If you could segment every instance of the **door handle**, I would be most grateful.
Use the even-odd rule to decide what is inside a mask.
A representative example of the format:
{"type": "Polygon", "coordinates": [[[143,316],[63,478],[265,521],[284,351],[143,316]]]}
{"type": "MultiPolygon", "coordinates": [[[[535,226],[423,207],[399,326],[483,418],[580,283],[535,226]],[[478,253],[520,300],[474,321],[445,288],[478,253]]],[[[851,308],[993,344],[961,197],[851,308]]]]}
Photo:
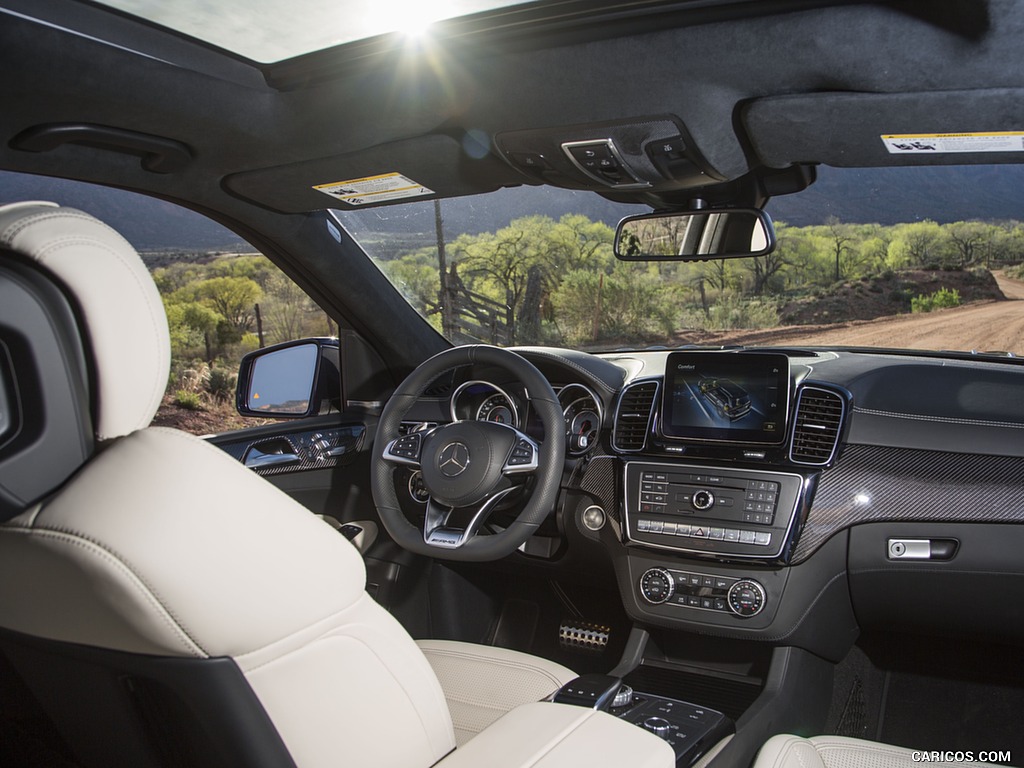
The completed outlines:
{"type": "Polygon", "coordinates": [[[243,462],[245,467],[253,469],[288,466],[302,462],[300,456],[288,445],[289,450],[283,451],[265,451],[255,446],[251,446],[246,453],[243,462]]]}

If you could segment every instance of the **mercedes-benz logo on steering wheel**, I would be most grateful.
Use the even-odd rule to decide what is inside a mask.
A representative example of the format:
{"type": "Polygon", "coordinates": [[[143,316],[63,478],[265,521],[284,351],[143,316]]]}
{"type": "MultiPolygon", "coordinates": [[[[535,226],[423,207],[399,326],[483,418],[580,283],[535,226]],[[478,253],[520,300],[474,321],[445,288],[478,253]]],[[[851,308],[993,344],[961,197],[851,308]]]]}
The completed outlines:
{"type": "Polygon", "coordinates": [[[468,447],[463,442],[452,442],[445,447],[440,453],[438,457],[438,466],[440,470],[446,477],[453,478],[461,474],[468,468],[470,461],[470,456],[468,447]]]}

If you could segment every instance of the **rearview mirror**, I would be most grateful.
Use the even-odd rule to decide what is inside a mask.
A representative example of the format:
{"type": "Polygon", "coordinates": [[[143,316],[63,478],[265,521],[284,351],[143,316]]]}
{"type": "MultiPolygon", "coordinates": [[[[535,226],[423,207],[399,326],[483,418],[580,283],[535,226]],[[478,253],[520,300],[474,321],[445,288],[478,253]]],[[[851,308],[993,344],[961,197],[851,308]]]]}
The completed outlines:
{"type": "Polygon", "coordinates": [[[328,409],[339,404],[340,392],[339,349],[337,339],[310,338],[277,345],[249,353],[241,360],[236,395],[236,407],[240,415],[279,418],[299,418],[319,414],[326,401],[328,409]]]}
{"type": "Polygon", "coordinates": [[[739,258],[761,256],[772,252],[776,244],[774,229],[770,218],[765,212],[754,209],[727,209],[665,213],[626,217],[618,223],[614,247],[615,256],[620,260],[631,261],[665,260],[670,261],[704,261],[714,259],[739,258]]]}

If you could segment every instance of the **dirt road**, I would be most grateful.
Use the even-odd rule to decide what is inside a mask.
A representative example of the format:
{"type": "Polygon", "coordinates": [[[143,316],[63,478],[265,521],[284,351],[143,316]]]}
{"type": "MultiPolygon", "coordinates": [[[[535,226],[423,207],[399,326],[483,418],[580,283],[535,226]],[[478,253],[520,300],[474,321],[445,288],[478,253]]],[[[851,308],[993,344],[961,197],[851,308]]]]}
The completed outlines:
{"type": "Polygon", "coordinates": [[[1024,283],[997,272],[993,274],[1007,300],[983,302],[924,314],[908,314],[822,327],[798,326],[766,330],[713,333],[698,342],[704,344],[844,346],[855,346],[947,350],[1009,351],[1024,355],[1024,283]]]}

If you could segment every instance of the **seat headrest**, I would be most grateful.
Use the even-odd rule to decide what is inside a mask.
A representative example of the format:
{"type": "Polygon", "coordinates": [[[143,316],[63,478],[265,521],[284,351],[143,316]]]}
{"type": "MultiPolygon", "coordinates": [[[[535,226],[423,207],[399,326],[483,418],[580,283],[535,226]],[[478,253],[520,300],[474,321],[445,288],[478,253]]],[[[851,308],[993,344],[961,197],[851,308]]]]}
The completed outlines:
{"type": "Polygon", "coordinates": [[[90,365],[94,392],[92,421],[98,440],[126,435],[151,423],[167,385],[170,363],[170,340],[164,308],[154,282],[134,248],[114,230],[84,212],[44,202],[29,202],[0,206],[0,245],[39,265],[44,273],[49,273],[74,306],[83,343],[90,365]]]}

